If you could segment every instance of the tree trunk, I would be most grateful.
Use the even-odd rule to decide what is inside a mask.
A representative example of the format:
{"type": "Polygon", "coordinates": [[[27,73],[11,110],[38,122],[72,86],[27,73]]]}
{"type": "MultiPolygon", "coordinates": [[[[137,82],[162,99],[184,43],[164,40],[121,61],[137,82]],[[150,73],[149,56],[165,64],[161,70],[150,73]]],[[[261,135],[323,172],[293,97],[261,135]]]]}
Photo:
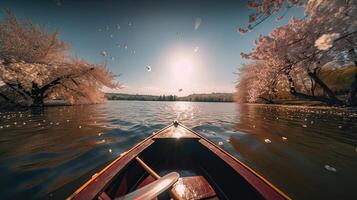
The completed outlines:
{"type": "Polygon", "coordinates": [[[315,91],[316,85],[312,78],[310,78],[311,86],[310,91],[312,96],[315,96],[315,91]]]}
{"type": "Polygon", "coordinates": [[[314,101],[318,101],[326,103],[331,105],[335,105],[332,101],[331,103],[331,99],[323,97],[315,96],[313,96],[297,92],[295,86],[294,82],[292,78],[289,73],[290,72],[286,72],[286,75],[288,79],[289,83],[290,90],[290,94],[296,97],[305,99],[314,101]]]}
{"type": "MultiPolygon", "coordinates": [[[[349,90],[346,100],[346,104],[349,106],[357,106],[357,101],[356,97],[357,91],[357,72],[356,70],[354,77],[354,79],[351,84],[349,90]]],[[[352,49],[349,50],[349,56],[350,58],[354,63],[357,70],[357,56],[355,51],[353,47],[352,49]]]]}
{"type": "Polygon", "coordinates": [[[265,101],[266,101],[267,104],[275,104],[275,102],[271,99],[270,99],[263,97],[258,97],[261,99],[265,101]]]}
{"type": "Polygon", "coordinates": [[[44,101],[42,96],[36,96],[33,100],[32,105],[30,106],[37,107],[43,107],[44,105],[44,101]]]}
{"type": "Polygon", "coordinates": [[[337,98],[330,88],[317,76],[315,72],[308,72],[308,74],[314,81],[317,84],[321,87],[326,95],[330,100],[332,105],[341,105],[343,104],[341,100],[337,99],[337,98]]]}
{"type": "Polygon", "coordinates": [[[10,99],[5,95],[1,93],[0,92],[0,97],[1,97],[8,102],[13,103],[11,99],[10,99]]]}
{"type": "MultiPolygon", "coordinates": [[[[349,106],[357,106],[357,100],[356,96],[357,92],[357,72],[356,70],[354,77],[354,79],[350,86],[346,101],[346,104],[349,106]]],[[[354,62],[354,63],[356,67],[357,70],[357,61],[354,62]]]]}
{"type": "Polygon", "coordinates": [[[30,106],[37,107],[43,107],[44,103],[44,97],[43,90],[39,88],[37,84],[34,81],[32,84],[32,93],[31,91],[32,105],[30,106]]]}

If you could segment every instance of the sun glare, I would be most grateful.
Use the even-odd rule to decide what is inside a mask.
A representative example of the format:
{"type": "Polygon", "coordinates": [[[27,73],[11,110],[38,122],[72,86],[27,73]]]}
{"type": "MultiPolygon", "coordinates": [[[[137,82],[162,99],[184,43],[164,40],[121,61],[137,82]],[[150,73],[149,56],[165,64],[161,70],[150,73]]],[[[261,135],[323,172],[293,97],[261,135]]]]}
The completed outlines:
{"type": "Polygon", "coordinates": [[[196,60],[198,60],[197,59],[193,53],[189,51],[185,51],[181,50],[179,51],[174,51],[172,55],[170,57],[169,61],[172,74],[172,79],[173,81],[184,82],[190,81],[190,79],[194,76],[194,72],[197,71],[198,64],[196,60]]]}

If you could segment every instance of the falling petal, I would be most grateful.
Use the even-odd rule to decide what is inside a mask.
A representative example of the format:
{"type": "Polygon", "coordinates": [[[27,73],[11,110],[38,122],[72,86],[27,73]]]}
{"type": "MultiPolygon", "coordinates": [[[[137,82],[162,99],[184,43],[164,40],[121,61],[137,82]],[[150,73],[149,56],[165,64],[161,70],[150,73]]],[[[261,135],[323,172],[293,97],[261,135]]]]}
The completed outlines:
{"type": "Polygon", "coordinates": [[[107,150],[110,152],[108,153],[112,153],[112,149],[107,150]]]}
{"type": "Polygon", "coordinates": [[[149,72],[151,72],[151,66],[146,66],[146,70],[149,72]]]}
{"type": "Polygon", "coordinates": [[[66,120],[68,124],[68,122],[71,120],[66,120]]]}
{"type": "Polygon", "coordinates": [[[343,127],[340,125],[337,127],[341,129],[343,127]]]}
{"type": "Polygon", "coordinates": [[[0,126],[0,129],[3,129],[3,126],[0,126]]]}
{"type": "Polygon", "coordinates": [[[82,127],[83,126],[79,126],[80,130],[82,127]]]}
{"type": "Polygon", "coordinates": [[[109,54],[105,51],[102,51],[101,54],[101,55],[105,57],[109,54]]]}
{"type": "Polygon", "coordinates": [[[284,137],[283,135],[282,140],[287,140],[287,137],[284,137]]]}
{"type": "Polygon", "coordinates": [[[229,143],[230,143],[230,139],[225,140],[229,143]]]}
{"type": "Polygon", "coordinates": [[[326,165],[324,166],[326,170],[334,172],[338,171],[335,169],[335,168],[328,165],[326,165]]]}
{"type": "Polygon", "coordinates": [[[301,126],[305,128],[308,126],[304,124],[301,126]]]}
{"type": "Polygon", "coordinates": [[[221,141],[217,144],[221,146],[222,144],[223,146],[223,142],[221,141]]]}
{"type": "Polygon", "coordinates": [[[265,139],[264,142],[267,143],[271,143],[271,140],[269,139],[265,139]]]}
{"type": "Polygon", "coordinates": [[[202,20],[200,19],[202,18],[197,17],[195,20],[195,27],[194,25],[195,30],[199,30],[198,29],[200,26],[202,20]]]}
{"type": "Polygon", "coordinates": [[[199,47],[197,45],[194,49],[194,52],[197,53],[199,49],[199,47]]]}

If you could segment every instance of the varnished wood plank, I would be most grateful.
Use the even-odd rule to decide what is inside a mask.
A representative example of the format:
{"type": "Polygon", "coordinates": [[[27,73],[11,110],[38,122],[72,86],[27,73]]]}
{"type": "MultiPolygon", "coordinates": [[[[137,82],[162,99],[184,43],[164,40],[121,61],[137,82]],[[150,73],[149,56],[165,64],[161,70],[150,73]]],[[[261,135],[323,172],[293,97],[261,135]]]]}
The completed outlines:
{"type": "Polygon", "coordinates": [[[188,177],[184,177],[180,178],[179,179],[173,188],[179,196],[180,196],[184,199],[204,199],[217,196],[216,195],[216,193],[211,186],[203,176],[192,176],[188,177]]]}

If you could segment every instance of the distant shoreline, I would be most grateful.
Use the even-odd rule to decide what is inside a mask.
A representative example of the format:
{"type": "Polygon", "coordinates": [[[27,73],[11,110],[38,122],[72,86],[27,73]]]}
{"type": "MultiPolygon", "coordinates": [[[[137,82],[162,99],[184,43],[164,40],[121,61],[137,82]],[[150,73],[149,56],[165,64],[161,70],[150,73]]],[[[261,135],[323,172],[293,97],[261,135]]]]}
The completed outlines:
{"type": "Polygon", "coordinates": [[[176,101],[197,102],[234,102],[234,93],[220,93],[200,94],[191,94],[187,96],[179,97],[175,95],[146,95],[136,94],[114,93],[106,93],[105,95],[108,100],[117,100],[138,101],[176,101]]]}

